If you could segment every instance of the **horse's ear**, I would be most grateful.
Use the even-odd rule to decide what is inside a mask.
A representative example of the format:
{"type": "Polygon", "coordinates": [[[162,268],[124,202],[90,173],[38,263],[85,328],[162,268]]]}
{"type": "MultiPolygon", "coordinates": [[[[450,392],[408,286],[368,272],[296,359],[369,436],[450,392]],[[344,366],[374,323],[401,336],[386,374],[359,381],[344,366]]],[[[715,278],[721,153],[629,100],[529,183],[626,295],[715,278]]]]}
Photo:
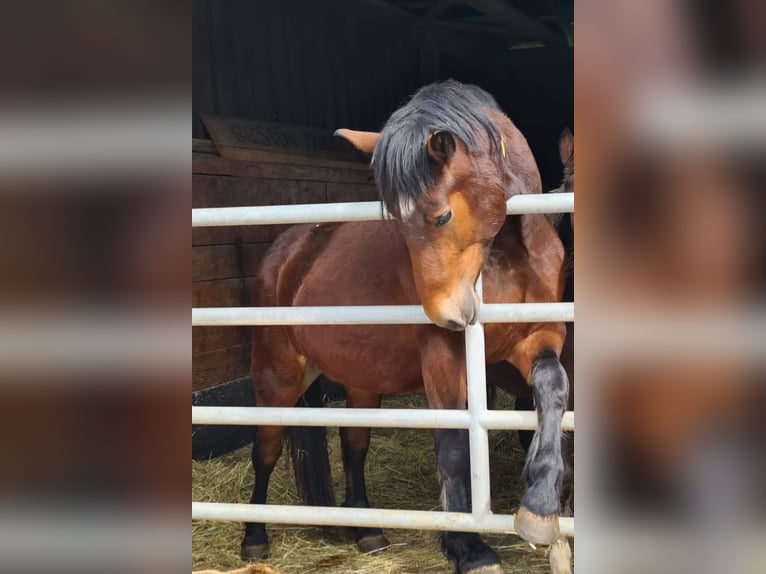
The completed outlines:
{"type": "Polygon", "coordinates": [[[450,159],[456,150],[456,145],[454,136],[449,131],[438,131],[428,135],[427,145],[427,149],[429,156],[439,163],[445,165],[449,164],[450,159]]]}
{"type": "Polygon", "coordinates": [[[559,152],[562,165],[566,166],[570,165],[573,160],[574,152],[574,138],[571,130],[566,126],[562,131],[559,137],[559,152]]]}
{"type": "Polygon", "coordinates": [[[339,129],[334,132],[334,135],[342,137],[348,141],[360,151],[367,154],[372,154],[380,135],[379,133],[375,132],[358,131],[346,129],[339,129]]]}

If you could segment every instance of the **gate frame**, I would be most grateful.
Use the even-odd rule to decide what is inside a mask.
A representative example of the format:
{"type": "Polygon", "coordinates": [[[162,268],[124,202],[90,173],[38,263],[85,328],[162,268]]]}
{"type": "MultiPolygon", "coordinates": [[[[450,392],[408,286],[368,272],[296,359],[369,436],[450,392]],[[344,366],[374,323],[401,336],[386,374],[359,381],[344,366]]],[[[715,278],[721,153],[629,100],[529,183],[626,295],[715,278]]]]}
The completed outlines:
{"type": "MultiPolygon", "coordinates": [[[[517,304],[482,304],[477,323],[465,329],[468,410],[307,408],[192,406],[192,424],[315,426],[360,426],[378,428],[397,428],[468,429],[471,473],[471,513],[413,510],[192,502],[192,520],[238,521],[301,525],[367,527],[465,531],[485,533],[514,533],[514,515],[494,514],[491,507],[488,430],[529,430],[537,428],[537,415],[531,411],[489,411],[487,405],[483,323],[497,322],[574,322],[574,303],[521,303],[517,304]]],[[[256,325],[406,324],[430,323],[421,306],[339,306],[335,307],[286,307],[192,308],[192,326],[256,325]]],[[[387,216],[380,202],[350,202],[342,203],[213,208],[192,209],[192,227],[309,223],[378,220],[387,216]]],[[[513,196],[507,203],[507,214],[565,213],[574,211],[573,192],[513,196]]],[[[574,517],[559,517],[561,535],[574,536],[574,517]]],[[[574,411],[567,411],[563,417],[562,430],[574,430],[574,411]]],[[[477,293],[482,299],[482,278],[480,273],[476,286],[477,293]]]]}

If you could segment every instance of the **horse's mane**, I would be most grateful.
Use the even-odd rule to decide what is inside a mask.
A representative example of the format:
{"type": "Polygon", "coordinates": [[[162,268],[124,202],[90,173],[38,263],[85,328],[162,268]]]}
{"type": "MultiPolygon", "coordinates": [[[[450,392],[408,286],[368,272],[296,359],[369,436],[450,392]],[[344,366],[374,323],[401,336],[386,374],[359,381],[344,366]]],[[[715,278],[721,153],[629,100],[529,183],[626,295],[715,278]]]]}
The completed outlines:
{"type": "Polygon", "coordinates": [[[501,162],[500,132],[487,113],[493,111],[502,113],[492,96],[480,88],[451,80],[427,85],[416,92],[406,105],[394,112],[383,128],[373,154],[372,165],[381,200],[390,214],[400,218],[402,206],[416,202],[424,193],[436,183],[434,170],[425,145],[429,134],[441,130],[448,131],[465,144],[469,152],[478,153],[480,144],[489,145],[489,151],[497,162],[501,162]]]}

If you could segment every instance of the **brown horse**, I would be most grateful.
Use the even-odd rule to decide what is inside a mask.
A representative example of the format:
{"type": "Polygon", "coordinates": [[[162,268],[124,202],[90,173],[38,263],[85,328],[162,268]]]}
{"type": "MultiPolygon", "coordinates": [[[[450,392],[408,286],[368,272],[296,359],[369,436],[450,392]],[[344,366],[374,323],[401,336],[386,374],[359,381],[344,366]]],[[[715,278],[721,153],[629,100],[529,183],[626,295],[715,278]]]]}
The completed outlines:
{"type": "MultiPolygon", "coordinates": [[[[483,299],[489,303],[560,302],[564,288],[564,249],[551,223],[542,215],[506,216],[506,200],[516,194],[541,193],[540,175],[526,140],[486,91],[450,81],[424,87],[390,117],[380,134],[339,129],[338,133],[372,156],[372,165],[381,199],[393,219],[371,222],[295,226],[276,239],[257,273],[258,302],[261,306],[404,305],[422,304],[433,325],[256,327],[253,338],[252,373],[257,402],[261,406],[289,407],[295,405],[320,372],[346,387],[348,407],[378,408],[383,394],[425,391],[430,408],[465,409],[467,401],[464,328],[478,319],[479,300],[474,288],[479,272],[483,272],[483,299]]],[[[516,517],[516,533],[533,543],[548,544],[558,539],[559,487],[564,469],[560,443],[561,417],[567,403],[569,381],[558,359],[566,336],[564,323],[486,324],[486,357],[489,362],[509,361],[532,387],[541,428],[524,470],[528,485],[516,517]]],[[[445,511],[469,512],[470,473],[467,430],[436,430],[435,443],[445,511]]],[[[345,506],[368,507],[363,465],[369,444],[369,428],[341,428],[341,439],[347,483],[345,506]]],[[[442,547],[459,572],[502,572],[497,555],[475,533],[445,532],[442,547]]],[[[251,502],[265,505],[269,476],[282,451],[283,427],[260,426],[253,454],[256,479],[251,502]]],[[[264,524],[249,523],[242,544],[242,558],[261,559],[269,548],[264,524]]],[[[371,550],[389,545],[380,529],[356,529],[356,538],[361,550],[371,550]]]]}

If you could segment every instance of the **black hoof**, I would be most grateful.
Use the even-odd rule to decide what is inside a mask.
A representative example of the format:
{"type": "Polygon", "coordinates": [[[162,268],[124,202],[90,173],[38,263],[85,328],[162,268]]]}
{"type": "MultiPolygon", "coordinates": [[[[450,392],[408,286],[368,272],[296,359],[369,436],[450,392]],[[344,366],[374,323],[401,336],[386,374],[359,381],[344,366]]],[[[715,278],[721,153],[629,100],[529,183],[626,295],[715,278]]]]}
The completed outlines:
{"type": "Polygon", "coordinates": [[[242,560],[250,562],[258,562],[263,560],[268,557],[269,549],[269,544],[256,544],[254,545],[241,546],[240,556],[242,560]]]}
{"type": "Polygon", "coordinates": [[[558,515],[554,514],[546,516],[542,516],[534,513],[525,507],[521,506],[515,516],[514,525],[514,529],[518,536],[531,543],[541,545],[549,545],[558,539],[560,535],[558,515]]]}
{"type": "Polygon", "coordinates": [[[454,563],[457,574],[500,574],[504,572],[500,564],[500,560],[496,553],[485,543],[477,533],[448,532],[443,535],[442,544],[447,557],[454,563]]]}
{"type": "Polygon", "coordinates": [[[382,534],[375,534],[357,540],[357,546],[360,552],[365,553],[370,553],[379,551],[388,548],[390,544],[389,540],[382,534]]]}

